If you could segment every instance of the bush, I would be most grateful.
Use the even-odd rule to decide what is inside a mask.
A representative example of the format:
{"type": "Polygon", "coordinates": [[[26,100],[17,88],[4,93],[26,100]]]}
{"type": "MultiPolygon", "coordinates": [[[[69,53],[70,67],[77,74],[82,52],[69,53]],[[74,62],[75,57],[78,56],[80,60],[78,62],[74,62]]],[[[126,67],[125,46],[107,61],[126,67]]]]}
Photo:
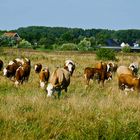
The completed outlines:
{"type": "Polygon", "coordinates": [[[130,46],[126,46],[122,48],[122,52],[127,53],[131,52],[131,47],[130,46]]]}
{"type": "Polygon", "coordinates": [[[114,50],[105,48],[100,48],[96,51],[96,55],[97,59],[108,60],[116,60],[116,58],[114,50]]]}
{"type": "Polygon", "coordinates": [[[78,45],[78,50],[85,51],[87,51],[91,49],[91,42],[86,38],[83,39],[83,41],[82,39],[78,45]]]}
{"type": "Polygon", "coordinates": [[[73,43],[66,43],[68,44],[63,44],[60,49],[61,50],[66,50],[70,51],[74,50],[78,50],[77,47],[77,45],[73,43]]]}
{"type": "Polygon", "coordinates": [[[24,39],[17,45],[17,48],[31,48],[32,47],[31,43],[27,41],[24,39]]]}

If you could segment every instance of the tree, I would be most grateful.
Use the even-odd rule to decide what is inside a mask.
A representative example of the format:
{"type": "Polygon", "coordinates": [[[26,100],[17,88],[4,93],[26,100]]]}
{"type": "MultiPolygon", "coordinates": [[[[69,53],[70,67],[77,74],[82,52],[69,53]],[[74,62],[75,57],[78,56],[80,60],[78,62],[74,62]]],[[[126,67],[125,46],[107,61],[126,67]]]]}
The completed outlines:
{"type": "Polygon", "coordinates": [[[19,43],[16,47],[19,48],[31,48],[32,47],[31,43],[27,41],[24,39],[20,42],[19,43]]]}
{"type": "Polygon", "coordinates": [[[78,50],[89,50],[91,46],[91,42],[86,38],[83,39],[83,41],[82,39],[78,45],[78,50]]]}

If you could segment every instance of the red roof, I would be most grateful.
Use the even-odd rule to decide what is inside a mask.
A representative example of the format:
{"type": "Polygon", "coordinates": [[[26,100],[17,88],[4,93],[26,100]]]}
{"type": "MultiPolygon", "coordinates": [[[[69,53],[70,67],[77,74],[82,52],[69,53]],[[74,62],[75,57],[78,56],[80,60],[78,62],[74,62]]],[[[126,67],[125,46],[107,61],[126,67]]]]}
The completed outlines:
{"type": "Polygon", "coordinates": [[[17,33],[13,32],[7,32],[3,34],[5,35],[4,36],[10,37],[14,37],[17,33]]]}

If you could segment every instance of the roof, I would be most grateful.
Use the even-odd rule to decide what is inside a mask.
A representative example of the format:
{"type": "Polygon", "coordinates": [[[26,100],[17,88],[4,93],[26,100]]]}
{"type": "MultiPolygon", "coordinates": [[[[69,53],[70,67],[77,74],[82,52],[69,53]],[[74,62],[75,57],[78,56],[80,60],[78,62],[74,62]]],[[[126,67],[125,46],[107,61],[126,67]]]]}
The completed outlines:
{"type": "Polygon", "coordinates": [[[19,35],[17,33],[13,32],[8,32],[4,33],[4,36],[11,37],[15,37],[15,36],[19,37],[19,35]]]}

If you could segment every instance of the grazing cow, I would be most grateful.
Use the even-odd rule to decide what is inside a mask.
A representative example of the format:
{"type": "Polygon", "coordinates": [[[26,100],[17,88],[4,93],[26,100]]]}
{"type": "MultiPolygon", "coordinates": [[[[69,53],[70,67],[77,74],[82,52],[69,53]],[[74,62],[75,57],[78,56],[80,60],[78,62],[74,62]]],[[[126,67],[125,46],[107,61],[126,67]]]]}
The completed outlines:
{"type": "Polygon", "coordinates": [[[0,72],[2,70],[3,66],[3,62],[4,61],[0,60],[0,72]]]}
{"type": "Polygon", "coordinates": [[[15,85],[22,84],[24,80],[25,81],[28,81],[30,73],[31,67],[28,62],[26,63],[25,63],[16,70],[15,77],[15,85]]]}
{"type": "Polygon", "coordinates": [[[112,71],[110,72],[115,73],[118,67],[118,65],[112,62],[109,62],[107,65],[108,68],[107,71],[112,71]]]}
{"type": "Polygon", "coordinates": [[[39,63],[34,65],[34,69],[36,73],[40,73],[40,72],[42,68],[42,64],[39,63]]]}
{"type": "Polygon", "coordinates": [[[132,70],[126,66],[119,66],[117,69],[117,74],[118,78],[121,74],[127,74],[135,76],[134,75],[134,74],[132,70]]]}
{"type": "Polygon", "coordinates": [[[42,69],[40,73],[39,74],[40,83],[40,87],[43,88],[45,87],[46,83],[48,83],[48,82],[50,75],[49,69],[47,67],[43,69],[42,69]]]}
{"type": "Polygon", "coordinates": [[[67,91],[67,87],[69,86],[70,82],[71,73],[63,68],[57,68],[52,74],[50,77],[50,82],[47,87],[47,91],[48,93],[47,95],[48,97],[55,93],[57,90],[58,94],[58,98],[59,98],[61,94],[61,90],[62,90],[64,89],[66,93],[67,91]]]}
{"type": "Polygon", "coordinates": [[[109,68],[109,66],[107,66],[107,64],[103,62],[100,62],[96,64],[94,68],[99,70],[97,71],[99,72],[95,72],[99,75],[99,79],[98,83],[100,83],[101,80],[103,86],[104,86],[104,82],[107,78],[108,77],[110,79],[112,79],[112,72],[106,70],[110,69],[109,68]]]}
{"type": "Polygon", "coordinates": [[[140,91],[140,78],[138,78],[132,75],[128,74],[120,74],[118,78],[118,83],[119,87],[121,90],[125,90],[126,88],[126,87],[130,89],[134,89],[135,90],[140,91]]]}
{"type": "Polygon", "coordinates": [[[98,82],[99,84],[101,80],[103,85],[104,85],[104,81],[107,80],[113,79],[112,78],[112,74],[109,70],[109,72],[105,71],[102,69],[94,68],[86,67],[84,70],[84,74],[86,82],[86,85],[90,85],[89,84],[90,79],[93,79],[95,74],[98,74],[99,77],[98,82]]]}
{"type": "Polygon", "coordinates": [[[71,76],[72,76],[75,69],[75,63],[71,60],[66,60],[64,65],[64,69],[68,70],[70,72],[71,76]]]}
{"type": "Polygon", "coordinates": [[[133,72],[135,76],[136,75],[138,74],[139,67],[137,62],[134,62],[130,64],[129,67],[133,72]]]}

